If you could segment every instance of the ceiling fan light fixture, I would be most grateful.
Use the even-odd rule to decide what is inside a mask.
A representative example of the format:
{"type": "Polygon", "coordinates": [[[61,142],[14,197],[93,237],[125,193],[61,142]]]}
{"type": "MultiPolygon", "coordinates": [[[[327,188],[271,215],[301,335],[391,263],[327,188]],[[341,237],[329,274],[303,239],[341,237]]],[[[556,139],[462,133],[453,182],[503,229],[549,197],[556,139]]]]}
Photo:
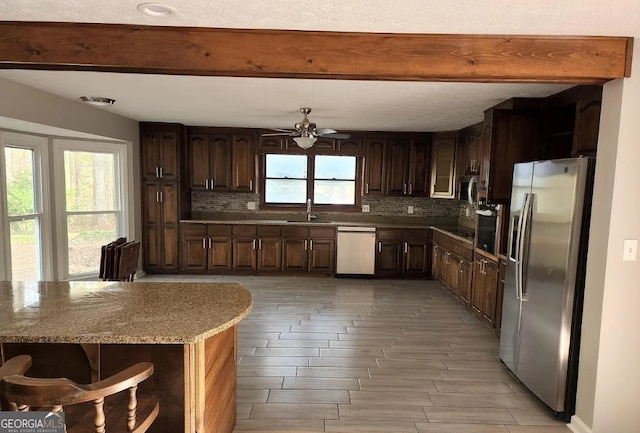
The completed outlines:
{"type": "Polygon", "coordinates": [[[137,6],[138,11],[143,14],[149,16],[159,18],[164,18],[172,16],[177,14],[177,10],[170,6],[158,3],[142,3],[137,6]]]}
{"type": "Polygon", "coordinates": [[[302,136],[300,137],[294,137],[293,139],[300,148],[304,149],[308,149],[312,147],[315,142],[316,142],[317,138],[312,136],[302,136]]]}
{"type": "Polygon", "coordinates": [[[110,106],[114,104],[116,100],[114,99],[109,98],[105,97],[85,96],[80,96],[80,100],[88,104],[96,106],[110,106]]]}

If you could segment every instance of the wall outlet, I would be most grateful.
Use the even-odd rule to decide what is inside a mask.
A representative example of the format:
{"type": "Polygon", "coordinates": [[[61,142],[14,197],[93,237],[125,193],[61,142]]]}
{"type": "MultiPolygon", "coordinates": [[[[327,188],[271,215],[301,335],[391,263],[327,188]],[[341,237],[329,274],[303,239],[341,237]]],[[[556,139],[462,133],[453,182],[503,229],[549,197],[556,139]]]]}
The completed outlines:
{"type": "Polygon", "coordinates": [[[407,210],[408,212],[408,214],[413,214],[414,212],[414,206],[409,205],[407,210]]]}
{"type": "Polygon", "coordinates": [[[362,211],[363,213],[367,213],[370,212],[370,205],[366,204],[368,205],[362,205],[362,211]]]}
{"type": "Polygon", "coordinates": [[[256,210],[256,203],[254,202],[247,202],[247,209],[250,210],[256,210]]]}

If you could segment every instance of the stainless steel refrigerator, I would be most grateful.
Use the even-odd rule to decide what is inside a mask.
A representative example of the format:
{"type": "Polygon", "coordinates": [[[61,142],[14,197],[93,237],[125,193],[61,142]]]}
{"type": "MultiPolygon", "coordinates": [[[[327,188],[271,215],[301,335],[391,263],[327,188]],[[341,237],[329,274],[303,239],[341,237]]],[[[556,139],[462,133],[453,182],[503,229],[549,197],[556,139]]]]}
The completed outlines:
{"type": "Polygon", "coordinates": [[[594,160],[586,157],[515,164],[510,206],[507,266],[506,270],[501,329],[500,358],[521,382],[558,414],[567,420],[575,411],[575,393],[584,283],[593,179],[594,160]]]}

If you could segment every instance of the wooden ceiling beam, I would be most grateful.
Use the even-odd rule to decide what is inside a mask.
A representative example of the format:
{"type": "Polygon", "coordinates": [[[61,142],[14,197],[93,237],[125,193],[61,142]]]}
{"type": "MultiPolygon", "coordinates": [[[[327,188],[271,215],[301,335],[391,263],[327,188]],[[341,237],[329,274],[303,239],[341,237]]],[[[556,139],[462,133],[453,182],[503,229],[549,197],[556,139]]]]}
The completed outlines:
{"type": "Polygon", "coordinates": [[[26,22],[0,22],[0,69],[14,69],[78,70],[210,76],[415,81],[603,83],[608,80],[629,76],[633,38],[621,37],[399,34],[171,27],[101,24],[26,22]]]}

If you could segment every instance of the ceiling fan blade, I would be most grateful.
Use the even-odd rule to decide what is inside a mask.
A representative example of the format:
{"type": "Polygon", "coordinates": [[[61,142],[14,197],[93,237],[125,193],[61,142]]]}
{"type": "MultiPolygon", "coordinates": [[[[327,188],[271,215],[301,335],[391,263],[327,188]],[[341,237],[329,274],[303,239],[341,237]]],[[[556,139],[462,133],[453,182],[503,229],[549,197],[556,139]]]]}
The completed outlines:
{"type": "Polygon", "coordinates": [[[270,137],[289,136],[295,136],[298,134],[294,131],[288,131],[286,132],[266,133],[261,134],[261,137],[270,137]]]}
{"type": "Polygon", "coordinates": [[[326,138],[345,139],[346,139],[350,138],[350,134],[340,133],[336,133],[330,133],[322,134],[318,134],[319,137],[326,138]]]}
{"type": "Polygon", "coordinates": [[[269,129],[273,131],[280,132],[292,133],[297,132],[290,129],[271,128],[270,128],[269,129]]]}
{"type": "Polygon", "coordinates": [[[316,128],[315,130],[315,134],[319,136],[323,136],[327,134],[332,134],[337,133],[337,131],[332,129],[326,128],[316,128]]]}

